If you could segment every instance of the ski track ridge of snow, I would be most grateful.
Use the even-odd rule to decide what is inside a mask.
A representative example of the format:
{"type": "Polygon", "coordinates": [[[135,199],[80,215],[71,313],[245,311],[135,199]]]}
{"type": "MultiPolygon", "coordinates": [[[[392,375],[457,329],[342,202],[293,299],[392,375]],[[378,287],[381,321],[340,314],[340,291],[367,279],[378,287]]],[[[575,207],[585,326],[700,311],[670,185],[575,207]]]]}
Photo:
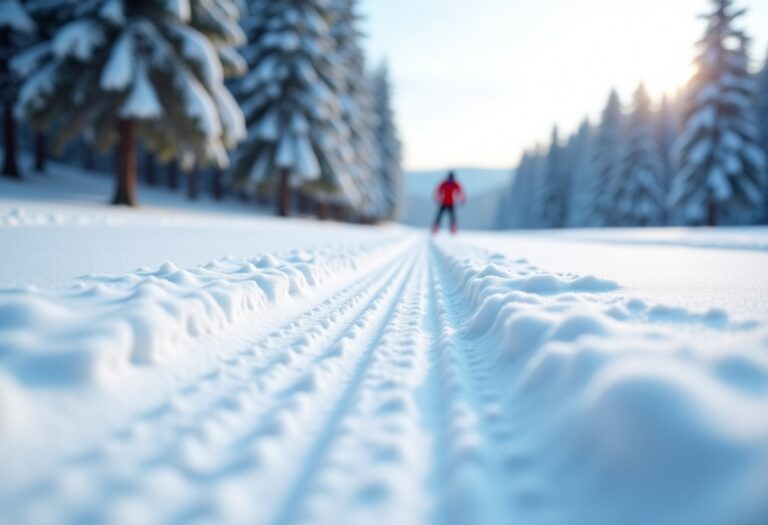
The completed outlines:
{"type": "Polygon", "coordinates": [[[400,242],[352,248],[336,246],[243,260],[227,258],[185,271],[171,264],[117,276],[85,276],[73,289],[56,293],[35,289],[0,292],[0,320],[0,411],[8,410],[0,424],[0,523],[295,524],[381,523],[436,524],[570,523],[575,516],[589,516],[592,523],[718,523],[738,509],[747,524],[764,518],[768,451],[768,387],[768,331],[761,321],[734,321],[721,309],[698,313],[666,305],[651,305],[625,295],[619,284],[596,277],[549,273],[523,259],[515,260],[457,242],[407,236],[400,242]],[[725,490],[697,509],[664,497],[694,479],[702,491],[729,480],[746,488],[738,494],[725,490]],[[691,461],[701,452],[728,467],[719,478],[691,461]],[[611,439],[623,435],[632,448],[630,456],[611,439]],[[652,514],[661,500],[667,506],[664,520],[652,514]],[[636,509],[636,521],[625,521],[627,508],[636,509]],[[638,479],[621,476],[630,467],[638,479]]]}

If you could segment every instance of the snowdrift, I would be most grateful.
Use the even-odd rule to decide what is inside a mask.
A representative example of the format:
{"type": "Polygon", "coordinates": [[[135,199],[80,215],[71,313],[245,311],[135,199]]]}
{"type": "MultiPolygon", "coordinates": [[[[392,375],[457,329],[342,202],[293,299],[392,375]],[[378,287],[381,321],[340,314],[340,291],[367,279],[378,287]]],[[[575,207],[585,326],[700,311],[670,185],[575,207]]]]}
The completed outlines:
{"type": "Polygon", "coordinates": [[[441,265],[458,284],[457,290],[476,313],[467,320],[466,329],[493,358],[508,387],[501,416],[510,442],[509,467],[519,471],[518,504],[527,521],[556,523],[757,524],[768,518],[768,332],[763,323],[731,321],[726,312],[718,309],[697,313],[625,297],[617,283],[592,277],[549,273],[522,259],[513,262],[502,255],[475,249],[459,249],[442,243],[440,253],[441,265]]]}

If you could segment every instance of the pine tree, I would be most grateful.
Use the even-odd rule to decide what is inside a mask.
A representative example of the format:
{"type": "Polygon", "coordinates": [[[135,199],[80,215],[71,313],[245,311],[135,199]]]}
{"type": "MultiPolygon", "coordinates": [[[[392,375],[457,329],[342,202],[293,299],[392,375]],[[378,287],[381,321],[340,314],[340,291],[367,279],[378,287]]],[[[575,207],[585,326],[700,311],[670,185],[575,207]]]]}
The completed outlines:
{"type": "Polygon", "coordinates": [[[543,197],[546,193],[547,152],[550,150],[538,144],[533,150],[524,155],[520,165],[514,187],[516,194],[514,199],[515,207],[520,208],[520,227],[528,229],[549,227],[543,222],[544,210],[544,204],[543,197]]]}
{"type": "Polygon", "coordinates": [[[571,173],[571,179],[570,204],[568,208],[567,227],[583,227],[588,225],[591,217],[591,205],[592,201],[591,186],[591,160],[593,156],[594,138],[594,130],[586,118],[580,126],[576,134],[570,139],[566,149],[566,163],[571,173]]]}
{"type": "MultiPolygon", "coordinates": [[[[61,6],[61,8],[53,9],[49,8],[51,3],[60,4],[59,0],[26,0],[24,4],[29,14],[34,21],[37,27],[37,31],[35,35],[34,44],[30,41],[30,45],[34,45],[52,39],[57,30],[66,22],[68,14],[72,6],[61,6]]],[[[44,173],[48,151],[48,134],[46,129],[37,129],[35,132],[35,171],[41,174],[44,173]]]]}
{"type": "Polygon", "coordinates": [[[376,122],[375,134],[378,166],[377,171],[379,183],[383,189],[384,205],[384,218],[394,218],[400,213],[399,204],[402,199],[403,170],[402,165],[402,147],[398,134],[392,102],[392,90],[387,65],[382,65],[375,73],[373,79],[374,107],[376,122]]]}
{"type": "MultiPolygon", "coordinates": [[[[759,74],[758,80],[759,84],[759,92],[758,96],[759,108],[758,120],[760,124],[761,138],[761,143],[766,156],[768,156],[768,53],[763,67],[759,74]]],[[[768,182],[764,186],[764,199],[762,215],[760,218],[761,222],[768,223],[768,182]]]]}
{"type": "Polygon", "coordinates": [[[613,206],[612,197],[616,192],[616,187],[620,183],[621,163],[621,155],[624,145],[624,117],[618,95],[614,89],[610,94],[608,102],[602,114],[601,123],[597,129],[590,171],[592,172],[590,189],[591,197],[591,217],[588,225],[595,226],[604,226],[611,225],[613,221],[611,210],[613,206]]]}
{"type": "Polygon", "coordinates": [[[343,81],[343,66],[338,63],[331,27],[334,17],[333,5],[327,0],[290,0],[280,1],[254,0],[249,3],[250,12],[243,26],[250,42],[242,52],[251,71],[234,85],[234,89],[246,116],[248,136],[236,154],[232,175],[235,184],[252,194],[277,189],[277,214],[284,216],[290,213],[292,188],[301,188],[324,199],[330,196],[345,198],[349,202],[359,203],[359,190],[349,171],[353,156],[349,142],[349,129],[343,119],[340,92],[343,81]]]}
{"type": "Polygon", "coordinates": [[[763,66],[757,75],[758,81],[758,105],[761,142],[768,153],[768,52],[766,52],[766,57],[764,61],[763,66]]]}
{"type": "MultiPolygon", "coordinates": [[[[362,34],[358,28],[360,17],[357,11],[357,0],[334,0],[334,14],[335,18],[332,28],[338,62],[343,66],[340,94],[342,117],[349,131],[349,142],[352,153],[352,159],[348,168],[361,196],[358,211],[364,216],[372,220],[389,216],[389,211],[383,182],[378,175],[377,168],[379,162],[375,136],[376,120],[374,104],[373,82],[368,74],[365,55],[361,44],[362,34]]],[[[339,204],[346,206],[352,205],[341,196],[339,204]]]]}
{"type": "Polygon", "coordinates": [[[617,184],[612,215],[615,219],[617,225],[634,226],[660,225],[663,214],[665,196],[661,183],[664,169],[663,161],[654,132],[654,123],[650,97],[642,83],[636,91],[634,98],[634,110],[629,118],[626,147],[624,149],[621,182],[617,184]]]}
{"type": "Polygon", "coordinates": [[[14,69],[29,76],[22,87],[17,109],[36,127],[49,129],[54,133],[58,148],[81,134],[101,150],[118,143],[117,181],[114,204],[136,204],[137,139],[141,138],[148,150],[156,152],[162,161],[177,158],[184,169],[211,164],[222,167],[228,164],[227,148],[232,148],[245,133],[242,113],[222,82],[224,76],[242,69],[243,62],[233,48],[245,41],[237,21],[241,9],[237,0],[93,0],[82,2],[46,0],[39,10],[40,16],[63,16],[64,22],[50,39],[30,48],[14,60],[14,69]]]}
{"type": "Polygon", "coordinates": [[[545,167],[539,189],[540,195],[539,200],[541,208],[541,217],[540,226],[547,228],[559,228],[565,226],[566,208],[566,202],[568,190],[564,162],[564,149],[560,142],[558,129],[556,125],[552,131],[550,145],[545,160],[545,167]]]}
{"type": "Polygon", "coordinates": [[[766,165],[765,154],[758,144],[759,133],[755,117],[754,100],[757,86],[748,71],[747,40],[743,32],[734,27],[734,23],[746,11],[733,9],[733,0],[712,0],[714,10],[706,15],[708,22],[705,35],[700,44],[701,51],[696,61],[697,72],[691,81],[685,114],[685,128],[675,147],[679,169],[676,175],[670,200],[672,205],[683,207],[688,222],[718,224],[718,213],[721,208],[748,208],[757,206],[762,202],[766,165]]]}
{"type": "Polygon", "coordinates": [[[669,224],[671,219],[671,214],[667,202],[667,197],[671,190],[671,186],[675,170],[675,165],[673,159],[673,146],[679,135],[679,118],[678,103],[676,98],[672,98],[665,95],[662,99],[659,110],[655,115],[655,134],[662,160],[663,172],[660,182],[665,198],[663,209],[662,224],[669,224]]]}
{"type": "Polygon", "coordinates": [[[536,190],[537,177],[538,173],[537,166],[540,162],[535,152],[525,151],[516,170],[511,190],[511,195],[509,201],[509,222],[506,224],[511,228],[530,228],[536,225],[534,218],[536,212],[534,204],[534,194],[536,190]]]}
{"type": "Polygon", "coordinates": [[[33,36],[36,30],[36,26],[23,5],[19,0],[0,0],[0,96],[3,108],[4,152],[4,159],[1,175],[13,178],[21,178],[17,160],[17,128],[13,110],[18,94],[19,78],[9,67],[10,60],[33,36]]]}

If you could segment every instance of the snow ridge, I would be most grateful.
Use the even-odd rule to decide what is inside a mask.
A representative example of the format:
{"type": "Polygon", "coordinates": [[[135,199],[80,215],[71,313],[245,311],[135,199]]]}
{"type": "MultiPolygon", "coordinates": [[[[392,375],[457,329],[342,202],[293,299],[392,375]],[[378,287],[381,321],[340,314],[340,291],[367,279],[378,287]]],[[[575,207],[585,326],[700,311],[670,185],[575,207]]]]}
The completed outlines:
{"type": "Polygon", "coordinates": [[[468,339],[482,341],[501,386],[499,397],[507,463],[524,468],[518,474],[522,483],[511,483],[512,495],[522,515],[558,523],[570,523],[569,516],[590,516],[591,523],[749,523],[765,514],[765,463],[768,458],[768,419],[754,416],[768,413],[768,330],[760,323],[731,321],[726,312],[716,309],[701,314],[663,305],[651,305],[624,296],[617,284],[590,277],[549,274],[522,259],[514,262],[499,254],[438,244],[440,261],[456,281],[458,292],[474,311],[465,324],[468,339]],[[681,487],[689,484],[691,493],[710,493],[708,503],[693,510],[681,496],[681,487]],[[745,487],[740,495],[718,490],[720,485],[745,487]],[[595,511],[595,496],[602,490],[610,494],[595,511]],[[524,458],[548,456],[548,461],[532,466],[524,458]]]}
{"type": "Polygon", "coordinates": [[[45,524],[89,520],[101,523],[337,524],[421,524],[590,523],[744,525],[765,522],[768,444],[768,331],[765,322],[733,319],[720,308],[702,312],[640,301],[618,283],[593,276],[556,273],[461,242],[404,235],[386,244],[335,246],[243,259],[223,258],[197,268],[181,269],[170,263],[121,275],[82,277],[74,288],[57,293],[31,289],[0,292],[0,415],[0,522],[45,524]]]}
{"type": "Polygon", "coordinates": [[[69,382],[76,383],[100,382],[130,366],[155,364],[182,350],[187,339],[212,333],[251,317],[260,310],[275,304],[283,304],[291,298],[328,281],[338,274],[355,270],[380,255],[384,249],[348,249],[329,248],[311,253],[297,252],[282,259],[268,254],[250,260],[220,259],[198,268],[182,269],[168,261],[156,270],[139,270],[130,274],[114,276],[84,276],[67,294],[54,294],[43,291],[7,290],[0,293],[0,347],[9,348],[1,354],[3,368],[21,382],[32,383],[69,382]]]}

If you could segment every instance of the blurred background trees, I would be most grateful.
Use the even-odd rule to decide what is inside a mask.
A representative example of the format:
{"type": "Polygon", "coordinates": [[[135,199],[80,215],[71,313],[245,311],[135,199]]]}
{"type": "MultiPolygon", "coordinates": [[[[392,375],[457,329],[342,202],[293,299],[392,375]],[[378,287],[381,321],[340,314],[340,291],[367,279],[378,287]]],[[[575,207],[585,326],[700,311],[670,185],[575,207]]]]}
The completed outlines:
{"type": "Polygon", "coordinates": [[[265,204],[273,202],[279,215],[289,215],[296,200],[301,213],[371,222],[395,217],[402,173],[400,147],[392,111],[391,90],[386,70],[370,71],[362,45],[357,0],[219,0],[215,3],[202,0],[0,0],[0,34],[3,38],[0,77],[5,115],[5,169],[8,175],[17,176],[14,113],[23,118],[25,128],[36,131],[36,165],[42,170],[49,138],[56,156],[69,164],[79,157],[83,169],[94,170],[113,165],[115,174],[114,204],[137,205],[137,180],[156,186],[163,178],[170,189],[180,188],[180,174],[185,174],[187,198],[196,199],[207,188],[217,200],[230,193],[265,204]]]}
{"type": "MultiPolygon", "coordinates": [[[[114,203],[137,204],[136,181],[183,191],[192,200],[207,192],[217,199],[236,198],[274,207],[279,215],[299,214],[369,223],[396,218],[402,209],[402,149],[393,109],[391,80],[386,65],[372,68],[364,52],[358,0],[223,0],[215,2],[196,0],[0,0],[0,90],[3,106],[4,176],[21,177],[16,152],[23,148],[36,172],[44,172],[47,155],[90,171],[115,171],[114,203]]],[[[624,105],[615,91],[610,93],[601,117],[569,134],[554,126],[550,143],[536,145],[523,155],[498,217],[499,228],[540,228],[767,223],[768,219],[768,66],[751,62],[749,38],[738,26],[743,12],[730,0],[708,0],[707,26],[695,59],[696,75],[677,94],[653,101],[640,85],[632,102],[624,105]]]]}
{"type": "Polygon", "coordinates": [[[537,173],[541,164],[551,164],[559,149],[555,140],[549,148],[538,147],[524,155],[510,189],[509,206],[516,210],[501,217],[500,228],[680,225],[751,224],[768,221],[768,116],[768,63],[754,75],[749,68],[749,37],[738,28],[738,21],[745,11],[735,8],[733,0],[710,0],[713,9],[705,15],[708,27],[698,46],[695,75],[676,97],[666,97],[655,106],[640,85],[631,108],[623,107],[616,92],[612,92],[599,122],[594,125],[585,124],[565,141],[571,145],[570,160],[566,162],[571,189],[565,192],[560,180],[547,171],[537,173]],[[566,224],[558,224],[549,219],[554,197],[568,211],[566,224]],[[548,201],[537,199],[535,194],[548,194],[548,201]],[[531,178],[540,187],[532,190],[531,178]]]}

